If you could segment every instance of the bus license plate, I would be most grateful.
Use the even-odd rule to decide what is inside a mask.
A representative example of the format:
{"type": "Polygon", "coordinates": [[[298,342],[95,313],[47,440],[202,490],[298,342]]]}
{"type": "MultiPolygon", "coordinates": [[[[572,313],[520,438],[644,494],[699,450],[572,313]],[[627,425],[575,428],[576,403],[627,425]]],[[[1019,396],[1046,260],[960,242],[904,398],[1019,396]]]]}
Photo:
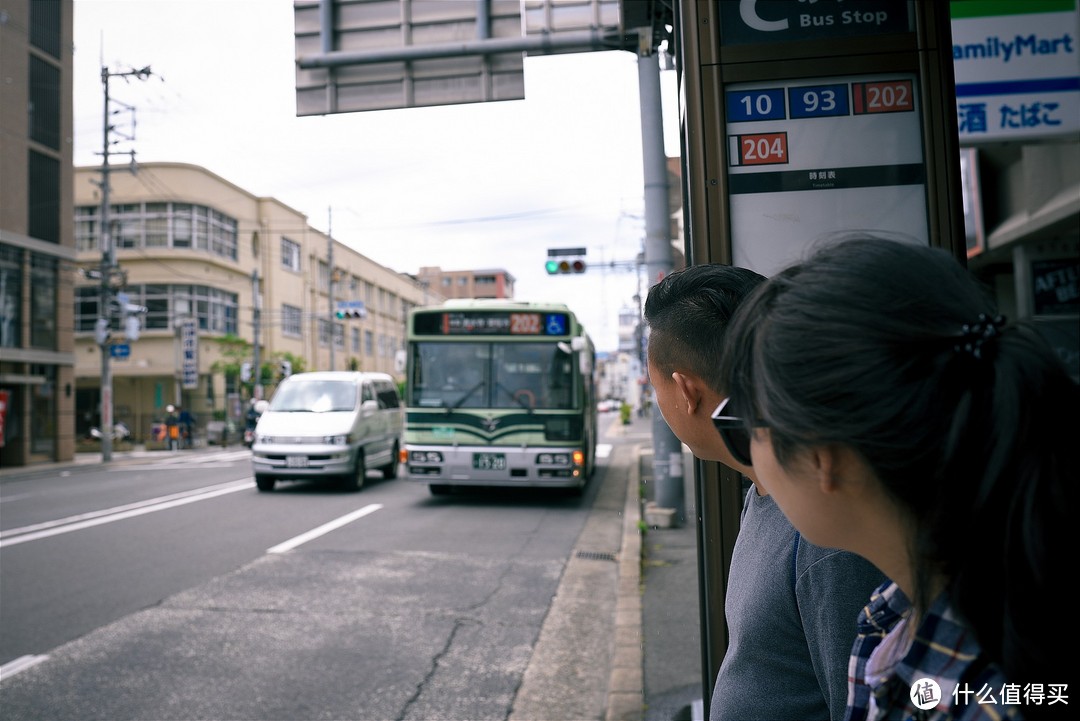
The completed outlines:
{"type": "Polygon", "coordinates": [[[473,453],[473,468],[480,470],[506,470],[506,459],[504,454],[490,453],[473,453]]]}
{"type": "Polygon", "coordinates": [[[286,456],[286,466],[290,468],[308,468],[308,456],[286,456]]]}

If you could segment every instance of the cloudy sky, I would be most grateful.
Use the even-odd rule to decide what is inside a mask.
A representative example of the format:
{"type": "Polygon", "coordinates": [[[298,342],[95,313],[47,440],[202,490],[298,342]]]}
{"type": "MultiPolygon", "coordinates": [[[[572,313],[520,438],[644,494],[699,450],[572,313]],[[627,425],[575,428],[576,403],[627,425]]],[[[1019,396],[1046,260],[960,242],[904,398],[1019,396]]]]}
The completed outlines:
{"type": "MultiPolygon", "coordinates": [[[[113,150],[135,149],[137,160],[194,163],[257,195],[273,197],[307,215],[312,224],[369,257],[397,271],[414,272],[427,264],[447,269],[503,267],[517,278],[516,298],[566,301],[582,318],[601,351],[616,348],[618,310],[632,305],[639,284],[632,270],[598,271],[602,262],[632,260],[640,250],[644,232],[640,116],[636,59],[630,52],[594,52],[525,60],[525,101],[296,117],[293,8],[291,0],[75,0],[75,164],[99,164],[103,140],[101,67],[114,72],[149,66],[154,74],[146,80],[111,80],[110,96],[135,108],[136,137],[113,150]],[[587,247],[590,270],[581,275],[548,277],[543,268],[548,247],[587,247]]],[[[663,72],[666,154],[678,154],[673,70],[663,72]]]]}

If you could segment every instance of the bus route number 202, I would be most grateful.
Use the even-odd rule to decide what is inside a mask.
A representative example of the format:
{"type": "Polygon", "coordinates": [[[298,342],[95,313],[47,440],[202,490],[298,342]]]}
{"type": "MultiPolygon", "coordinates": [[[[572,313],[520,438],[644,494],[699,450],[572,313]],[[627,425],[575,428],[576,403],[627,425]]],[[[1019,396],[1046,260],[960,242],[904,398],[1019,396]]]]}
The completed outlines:
{"type": "Polygon", "coordinates": [[[783,132],[773,133],[752,134],[731,136],[732,145],[731,152],[732,165],[763,165],[784,164],[788,163],[787,133],[783,132]]]}
{"type": "Polygon", "coordinates": [[[540,314],[534,313],[512,313],[510,316],[510,334],[533,335],[537,335],[541,333],[541,318],[540,314]]]}

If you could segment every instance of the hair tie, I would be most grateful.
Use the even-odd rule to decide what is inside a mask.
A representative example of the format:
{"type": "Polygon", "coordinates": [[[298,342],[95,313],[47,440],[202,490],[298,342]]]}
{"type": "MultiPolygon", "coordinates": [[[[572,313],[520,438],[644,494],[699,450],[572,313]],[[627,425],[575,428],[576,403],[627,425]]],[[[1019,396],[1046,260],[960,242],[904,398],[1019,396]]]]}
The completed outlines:
{"type": "Polygon", "coordinates": [[[982,347],[985,342],[999,335],[1001,330],[1005,323],[1005,317],[1001,314],[991,317],[983,313],[979,315],[976,323],[962,325],[960,335],[954,346],[955,352],[968,354],[977,359],[982,359],[982,347]]]}

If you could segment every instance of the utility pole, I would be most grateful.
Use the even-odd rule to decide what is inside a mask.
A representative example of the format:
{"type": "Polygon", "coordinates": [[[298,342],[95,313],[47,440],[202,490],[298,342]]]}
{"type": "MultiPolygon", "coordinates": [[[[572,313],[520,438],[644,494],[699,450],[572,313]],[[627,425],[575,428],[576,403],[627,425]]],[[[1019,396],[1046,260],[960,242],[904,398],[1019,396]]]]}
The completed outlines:
{"type": "Polygon", "coordinates": [[[253,392],[253,399],[258,400],[262,399],[263,388],[261,382],[260,334],[261,314],[261,301],[259,277],[257,269],[253,269],[251,274],[253,297],[253,371],[254,375],[253,392]]]}
{"type": "MultiPolygon", "coordinates": [[[[671,249],[667,170],[665,157],[659,69],[659,51],[643,42],[637,58],[639,84],[644,178],[645,222],[646,232],[644,258],[649,287],[658,282],[672,270],[673,264],[671,249]]],[[[658,507],[675,510],[674,521],[681,526],[686,520],[685,499],[681,443],[667,425],[657,409],[652,414],[653,474],[656,485],[655,500],[658,507]]],[[[643,41],[651,31],[642,32],[643,41]]]]}
{"type": "MultiPolygon", "coordinates": [[[[106,67],[102,67],[101,72],[104,93],[103,144],[100,187],[101,191],[101,204],[99,214],[99,228],[101,237],[102,257],[100,268],[99,314],[96,337],[101,353],[101,388],[100,413],[102,462],[110,462],[112,453],[113,413],[110,330],[116,304],[115,292],[125,285],[125,275],[117,266],[109,219],[110,203],[110,167],[109,163],[111,136],[116,127],[110,122],[111,112],[109,89],[110,77],[133,77],[144,79],[151,74],[149,66],[141,69],[113,73],[106,67]]],[[[134,151],[130,152],[134,163],[134,151]]]]}
{"type": "Polygon", "coordinates": [[[334,287],[333,247],[332,230],[332,208],[328,207],[328,248],[327,252],[328,258],[328,295],[329,317],[329,371],[335,371],[335,343],[336,339],[335,328],[334,287]]]}

